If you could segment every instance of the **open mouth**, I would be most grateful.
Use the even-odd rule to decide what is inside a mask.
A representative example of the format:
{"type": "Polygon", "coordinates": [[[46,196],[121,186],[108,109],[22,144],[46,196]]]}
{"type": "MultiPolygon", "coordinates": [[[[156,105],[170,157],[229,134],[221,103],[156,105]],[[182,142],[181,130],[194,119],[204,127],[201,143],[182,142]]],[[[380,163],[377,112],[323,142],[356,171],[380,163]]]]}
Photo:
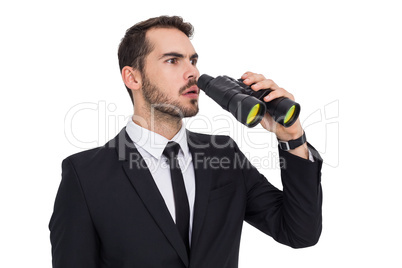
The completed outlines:
{"type": "Polygon", "coordinates": [[[183,93],[183,95],[187,95],[191,96],[196,95],[198,96],[199,90],[197,86],[193,86],[187,90],[183,93]]]}
{"type": "Polygon", "coordinates": [[[198,94],[198,91],[196,90],[192,90],[187,92],[183,95],[194,94],[198,94]]]}

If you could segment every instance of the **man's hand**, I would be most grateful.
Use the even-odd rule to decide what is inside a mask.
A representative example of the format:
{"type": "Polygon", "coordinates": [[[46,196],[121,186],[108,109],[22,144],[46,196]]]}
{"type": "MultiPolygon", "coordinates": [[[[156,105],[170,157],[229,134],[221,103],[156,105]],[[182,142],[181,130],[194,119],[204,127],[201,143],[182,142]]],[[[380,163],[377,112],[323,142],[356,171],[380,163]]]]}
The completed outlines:
{"type": "MultiPolygon", "coordinates": [[[[250,88],[256,91],[263,89],[269,89],[274,90],[263,99],[265,102],[269,102],[279,97],[286,97],[294,101],[295,100],[293,95],[284,89],[279,87],[275,82],[270,79],[266,79],[263,75],[250,72],[246,72],[241,78],[244,79],[243,83],[249,86],[252,85],[250,88]]],[[[286,128],[283,126],[275,122],[271,116],[267,112],[261,122],[261,125],[267,130],[276,134],[277,138],[283,141],[286,141],[296,139],[303,135],[303,131],[299,117],[297,120],[292,126],[286,128]]],[[[289,151],[290,152],[301,157],[308,159],[308,154],[307,143],[294,149],[289,151]]]]}

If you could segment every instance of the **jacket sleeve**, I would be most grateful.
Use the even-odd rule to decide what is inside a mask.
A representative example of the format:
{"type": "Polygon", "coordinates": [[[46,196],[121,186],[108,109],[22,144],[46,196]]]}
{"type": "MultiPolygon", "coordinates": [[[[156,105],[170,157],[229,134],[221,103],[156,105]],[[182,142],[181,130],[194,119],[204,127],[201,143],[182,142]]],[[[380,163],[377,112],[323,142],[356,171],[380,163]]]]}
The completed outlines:
{"type": "MultiPolygon", "coordinates": [[[[245,219],[248,223],[265,233],[273,237],[276,241],[294,248],[301,248],[315,245],[318,241],[322,230],[322,203],[321,174],[322,160],[317,151],[310,145],[308,146],[314,157],[314,162],[293,155],[280,149],[281,176],[283,187],[283,191],[279,190],[274,186],[250,164],[250,167],[243,170],[247,192],[247,201],[245,219]]],[[[239,149],[239,153],[244,157],[239,149]]]]}
{"type": "Polygon", "coordinates": [[[94,268],[99,267],[99,239],[95,230],[77,174],[70,159],[66,158],[62,164],[62,178],[56,198],[54,206],[54,210],[49,224],[50,234],[50,238],[52,246],[52,263],[54,268],[94,268]]]}

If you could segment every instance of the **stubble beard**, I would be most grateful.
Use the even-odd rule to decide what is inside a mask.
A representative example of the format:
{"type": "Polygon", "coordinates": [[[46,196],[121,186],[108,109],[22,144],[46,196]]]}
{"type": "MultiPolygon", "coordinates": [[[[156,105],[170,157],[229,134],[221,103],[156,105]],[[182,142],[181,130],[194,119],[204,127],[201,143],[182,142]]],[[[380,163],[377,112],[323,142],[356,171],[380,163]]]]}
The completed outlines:
{"type": "MultiPolygon", "coordinates": [[[[184,107],[177,101],[172,101],[167,94],[163,92],[160,88],[150,82],[150,81],[146,75],[142,76],[143,86],[143,95],[145,100],[149,105],[151,109],[155,110],[155,116],[162,117],[173,117],[174,119],[181,120],[182,118],[195,116],[199,110],[198,103],[198,99],[191,99],[190,102],[193,105],[190,108],[184,107]]],[[[180,95],[187,89],[192,86],[197,84],[195,79],[194,79],[188,82],[188,84],[181,88],[178,93],[180,95]]]]}

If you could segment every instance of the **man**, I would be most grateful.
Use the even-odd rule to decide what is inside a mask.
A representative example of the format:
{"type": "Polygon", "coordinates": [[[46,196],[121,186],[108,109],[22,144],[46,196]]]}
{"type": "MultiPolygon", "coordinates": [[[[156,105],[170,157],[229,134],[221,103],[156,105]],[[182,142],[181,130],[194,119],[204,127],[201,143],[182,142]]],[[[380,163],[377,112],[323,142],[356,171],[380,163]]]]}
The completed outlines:
{"type": "MultiPolygon", "coordinates": [[[[192,34],[193,27],[178,17],[167,17],[163,16],[139,23],[128,30],[119,47],[119,62],[123,80],[134,104],[134,116],[121,132],[104,146],[70,156],[64,160],[62,178],[50,224],[53,261],[53,267],[93,268],[98,267],[147,267],[176,268],[180,267],[211,268],[237,267],[241,231],[244,220],[280,242],[295,248],[311,246],[318,242],[321,231],[321,199],[320,173],[322,161],[317,152],[303,140],[289,151],[279,150],[283,163],[281,173],[284,191],[277,190],[251,165],[230,137],[204,135],[191,132],[184,128],[181,118],[195,115],[198,111],[198,99],[199,89],[196,84],[199,74],[196,66],[198,56],[189,39],[192,34]]],[[[242,76],[246,85],[252,85],[253,90],[268,88],[274,90],[264,101],[270,101],[282,95],[293,99],[292,95],[261,75],[248,72],[242,76]]],[[[269,115],[265,115],[261,125],[269,131],[273,131],[281,141],[297,140],[304,134],[299,121],[289,128],[285,128],[275,123],[269,115]]]]}

